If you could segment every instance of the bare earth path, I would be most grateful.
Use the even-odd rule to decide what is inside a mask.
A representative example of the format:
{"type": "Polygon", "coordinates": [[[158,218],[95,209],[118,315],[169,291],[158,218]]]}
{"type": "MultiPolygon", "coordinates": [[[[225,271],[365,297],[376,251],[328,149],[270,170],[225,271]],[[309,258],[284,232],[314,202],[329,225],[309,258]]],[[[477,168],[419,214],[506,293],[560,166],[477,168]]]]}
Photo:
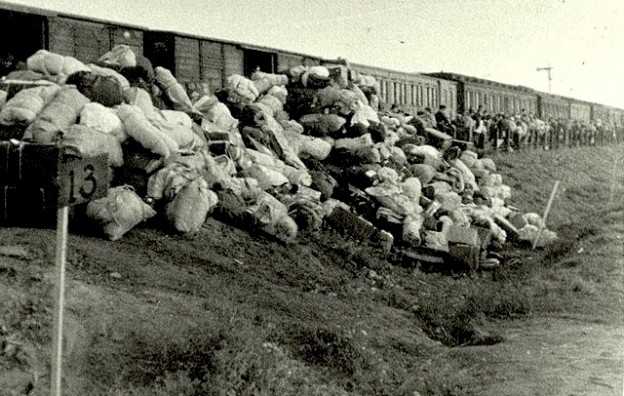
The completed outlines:
{"type": "Polygon", "coordinates": [[[624,346],[622,326],[597,322],[592,323],[582,318],[552,318],[517,322],[510,325],[504,334],[506,342],[493,346],[458,348],[452,353],[464,360],[470,360],[474,363],[465,369],[473,376],[491,376],[490,380],[485,380],[487,389],[475,389],[473,394],[487,396],[503,395],[524,396],[532,395],[569,396],[621,396],[623,392],[623,363],[624,346]]]}

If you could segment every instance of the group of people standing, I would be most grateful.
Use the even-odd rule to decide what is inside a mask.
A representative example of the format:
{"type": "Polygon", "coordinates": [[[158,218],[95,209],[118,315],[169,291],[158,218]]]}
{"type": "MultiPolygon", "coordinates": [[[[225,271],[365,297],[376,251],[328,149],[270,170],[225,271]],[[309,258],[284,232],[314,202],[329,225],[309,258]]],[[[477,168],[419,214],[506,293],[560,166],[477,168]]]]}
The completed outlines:
{"type": "Polygon", "coordinates": [[[481,108],[474,110],[470,109],[464,114],[457,114],[454,118],[450,115],[445,105],[441,105],[437,112],[433,113],[428,107],[414,115],[411,123],[425,128],[431,127],[449,135],[456,139],[470,142],[480,149],[488,148],[512,151],[532,147],[548,150],[553,148],[603,144],[622,140],[624,130],[621,126],[597,120],[589,122],[571,119],[549,117],[541,119],[531,113],[524,111],[518,114],[509,115],[503,113],[491,114],[481,108]]]}

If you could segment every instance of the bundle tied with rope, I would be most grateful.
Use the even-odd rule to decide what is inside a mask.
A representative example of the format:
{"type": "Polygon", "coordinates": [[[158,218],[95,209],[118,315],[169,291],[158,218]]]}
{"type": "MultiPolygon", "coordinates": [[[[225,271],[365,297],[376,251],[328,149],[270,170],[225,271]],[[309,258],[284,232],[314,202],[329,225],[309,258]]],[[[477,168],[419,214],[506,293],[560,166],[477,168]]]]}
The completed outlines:
{"type": "Polygon", "coordinates": [[[125,185],[109,189],[107,196],[93,201],[89,202],[86,209],[86,215],[100,225],[103,231],[108,237],[112,241],[118,240],[127,232],[140,223],[156,215],[156,212],[139,197],[131,186],[125,185]]]}

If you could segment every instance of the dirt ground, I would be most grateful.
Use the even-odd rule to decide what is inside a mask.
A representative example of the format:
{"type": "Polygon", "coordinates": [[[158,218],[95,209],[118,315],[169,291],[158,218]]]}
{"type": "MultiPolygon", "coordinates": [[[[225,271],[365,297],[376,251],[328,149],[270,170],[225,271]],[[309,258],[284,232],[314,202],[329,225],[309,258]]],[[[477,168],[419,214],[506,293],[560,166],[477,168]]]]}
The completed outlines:
{"type": "MultiPolygon", "coordinates": [[[[560,153],[537,153],[496,159],[505,180],[517,191],[516,206],[541,212],[554,176],[565,180],[550,221],[564,241],[556,248],[533,252],[525,248],[513,250],[523,260],[520,267],[492,273],[425,272],[418,268],[394,266],[375,257],[375,252],[335,234],[303,235],[296,244],[287,246],[211,219],[197,236],[172,236],[148,224],[113,242],[75,232],[69,237],[65,339],[64,394],[69,395],[420,395],[424,396],[497,395],[624,395],[624,357],[624,200],[623,147],[578,149],[560,153]],[[496,339],[492,342],[452,342],[457,321],[477,339],[496,339]],[[472,333],[497,336],[476,338],[472,333]],[[542,169],[530,168],[538,160],[542,169]]],[[[54,275],[54,230],[0,227],[0,395],[48,394],[54,275]]]]}
{"type": "Polygon", "coordinates": [[[585,318],[570,319],[552,318],[527,321],[515,323],[504,331],[506,342],[491,347],[469,347],[457,352],[464,359],[471,358],[475,360],[475,365],[469,368],[469,372],[475,376],[493,373],[492,384],[483,389],[474,389],[476,395],[523,395],[590,396],[622,395],[623,387],[623,355],[622,330],[621,326],[600,322],[593,323],[585,318]]]}

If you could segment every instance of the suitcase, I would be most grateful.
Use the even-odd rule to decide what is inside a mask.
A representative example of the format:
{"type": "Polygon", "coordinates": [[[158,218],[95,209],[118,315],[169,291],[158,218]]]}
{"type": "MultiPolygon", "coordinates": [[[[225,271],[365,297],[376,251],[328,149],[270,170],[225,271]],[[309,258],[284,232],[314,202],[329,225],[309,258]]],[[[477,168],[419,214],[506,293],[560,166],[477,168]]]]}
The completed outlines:
{"type": "Polygon", "coordinates": [[[57,190],[53,188],[45,188],[33,186],[0,186],[0,226],[39,227],[54,227],[56,212],[57,190]]]}
{"type": "Polygon", "coordinates": [[[59,164],[62,159],[62,150],[56,145],[17,143],[9,141],[0,141],[0,225],[5,226],[40,227],[48,227],[54,225],[59,190],[57,177],[59,164]]]}
{"type": "Polygon", "coordinates": [[[58,146],[51,144],[43,144],[15,143],[8,141],[0,141],[0,186],[23,186],[25,185],[43,187],[52,187],[56,186],[56,179],[58,171],[58,166],[63,157],[62,149],[58,146]]]}

